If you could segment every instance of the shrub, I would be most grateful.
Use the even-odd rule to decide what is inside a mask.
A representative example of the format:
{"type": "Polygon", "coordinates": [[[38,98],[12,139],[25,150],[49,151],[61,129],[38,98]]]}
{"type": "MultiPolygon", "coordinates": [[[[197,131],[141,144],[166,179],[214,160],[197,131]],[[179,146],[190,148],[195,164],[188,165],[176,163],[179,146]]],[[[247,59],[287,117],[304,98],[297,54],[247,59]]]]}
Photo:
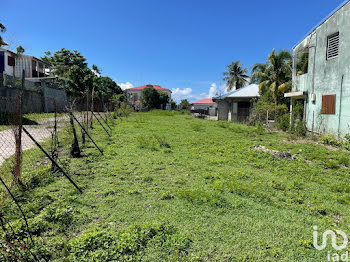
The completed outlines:
{"type": "Polygon", "coordinates": [[[340,141],[337,140],[334,136],[330,135],[322,135],[320,139],[321,143],[328,145],[332,145],[335,146],[340,145],[340,141]]]}
{"type": "Polygon", "coordinates": [[[287,131],[290,127],[290,116],[289,114],[286,114],[282,115],[282,116],[278,118],[277,124],[277,128],[283,130],[283,131],[287,131]]]}
{"type": "Polygon", "coordinates": [[[252,111],[250,115],[248,123],[251,125],[255,125],[260,122],[261,123],[265,123],[267,119],[267,112],[269,112],[269,119],[273,119],[277,120],[283,115],[288,113],[288,109],[286,105],[285,104],[277,105],[271,102],[265,101],[261,99],[256,103],[254,105],[252,111]]]}
{"type": "Polygon", "coordinates": [[[306,136],[307,132],[306,123],[303,121],[298,121],[297,125],[295,129],[296,135],[299,136],[306,136]]]}

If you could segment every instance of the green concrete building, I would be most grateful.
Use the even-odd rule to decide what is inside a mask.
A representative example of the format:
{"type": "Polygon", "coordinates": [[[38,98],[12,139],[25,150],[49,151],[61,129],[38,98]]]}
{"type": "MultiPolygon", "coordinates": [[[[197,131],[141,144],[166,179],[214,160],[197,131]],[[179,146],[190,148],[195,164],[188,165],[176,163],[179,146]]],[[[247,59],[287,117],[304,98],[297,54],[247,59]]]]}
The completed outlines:
{"type": "Polygon", "coordinates": [[[293,106],[296,100],[302,100],[304,104],[304,120],[309,131],[325,134],[330,134],[341,137],[350,132],[350,1],[348,0],[337,8],[323,21],[319,24],[299,43],[293,49],[293,85],[292,92],[284,94],[291,99],[291,119],[293,119],[293,106]],[[297,57],[303,53],[308,53],[308,68],[307,73],[301,74],[297,72],[297,57]]]}

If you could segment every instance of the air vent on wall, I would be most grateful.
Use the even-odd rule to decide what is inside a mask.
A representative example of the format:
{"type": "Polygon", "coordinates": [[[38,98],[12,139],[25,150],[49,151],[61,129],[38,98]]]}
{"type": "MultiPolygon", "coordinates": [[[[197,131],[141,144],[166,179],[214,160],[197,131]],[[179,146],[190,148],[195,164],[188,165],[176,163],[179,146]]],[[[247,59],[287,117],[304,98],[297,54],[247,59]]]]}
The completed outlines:
{"type": "Polygon", "coordinates": [[[332,35],[327,37],[327,60],[332,59],[337,57],[339,53],[339,32],[336,33],[332,35]]]}

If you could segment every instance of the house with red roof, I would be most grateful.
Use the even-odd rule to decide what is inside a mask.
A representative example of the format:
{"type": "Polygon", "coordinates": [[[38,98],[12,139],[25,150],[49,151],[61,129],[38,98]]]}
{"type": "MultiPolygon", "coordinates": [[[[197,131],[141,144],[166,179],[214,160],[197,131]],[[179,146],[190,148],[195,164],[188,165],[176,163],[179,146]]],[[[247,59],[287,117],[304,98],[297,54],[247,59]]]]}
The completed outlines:
{"type": "Polygon", "coordinates": [[[142,90],[148,87],[152,87],[158,91],[167,93],[167,94],[169,98],[169,102],[166,107],[167,111],[171,109],[171,96],[172,92],[170,89],[164,88],[158,85],[154,85],[148,84],[147,85],[126,89],[126,95],[128,103],[136,110],[140,110],[141,108],[141,96],[142,90]]]}
{"type": "Polygon", "coordinates": [[[192,107],[191,108],[192,111],[203,111],[201,110],[207,111],[208,115],[212,116],[216,116],[217,114],[217,103],[215,102],[210,98],[206,98],[206,99],[199,100],[191,103],[192,107]]]}

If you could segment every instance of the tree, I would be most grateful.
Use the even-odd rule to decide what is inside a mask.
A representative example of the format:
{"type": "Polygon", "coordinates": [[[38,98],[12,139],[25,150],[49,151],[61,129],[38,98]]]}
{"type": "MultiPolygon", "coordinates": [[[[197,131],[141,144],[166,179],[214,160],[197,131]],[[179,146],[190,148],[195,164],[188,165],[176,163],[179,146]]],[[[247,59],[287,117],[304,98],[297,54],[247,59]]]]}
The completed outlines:
{"type": "Polygon", "coordinates": [[[301,75],[307,73],[308,71],[308,65],[309,53],[302,53],[301,55],[297,57],[297,75],[301,75]]]}
{"type": "Polygon", "coordinates": [[[98,95],[102,98],[110,98],[114,95],[121,94],[123,93],[123,90],[121,88],[114,80],[109,77],[105,76],[101,76],[96,79],[96,91],[98,95]]]}
{"type": "Polygon", "coordinates": [[[166,105],[167,105],[169,101],[169,97],[167,93],[165,92],[159,92],[159,100],[160,108],[162,109],[166,109],[166,105]]]}
{"type": "Polygon", "coordinates": [[[160,95],[158,91],[152,87],[147,87],[143,89],[141,93],[141,100],[143,107],[144,107],[149,110],[152,109],[156,109],[160,107],[160,95]]]}
{"type": "MultiPolygon", "coordinates": [[[[0,24],[0,32],[3,33],[6,31],[6,27],[1,23],[0,24]]],[[[2,37],[1,36],[0,34],[0,47],[3,45],[7,45],[7,43],[3,41],[2,37]]]]}
{"type": "Polygon", "coordinates": [[[89,69],[85,58],[76,50],[72,51],[62,48],[61,50],[57,51],[52,55],[48,51],[42,59],[47,62],[53,65],[53,71],[55,75],[66,80],[67,82],[67,94],[75,96],[80,95],[85,92],[86,89],[92,89],[93,83],[94,73],[89,69]]]}
{"type": "Polygon", "coordinates": [[[283,98],[283,94],[291,89],[292,83],[292,57],[289,51],[283,50],[278,53],[273,49],[271,54],[268,55],[267,62],[264,64],[259,63],[254,65],[252,71],[251,82],[259,85],[260,94],[263,95],[267,92],[270,92],[276,106],[283,98]]]}
{"type": "Polygon", "coordinates": [[[177,102],[172,99],[171,102],[171,109],[174,110],[175,110],[177,105],[176,103],[177,102]]]}
{"type": "Polygon", "coordinates": [[[237,89],[242,88],[248,81],[249,76],[247,75],[247,71],[249,71],[245,68],[242,68],[242,64],[238,61],[236,61],[231,63],[231,64],[227,66],[227,71],[223,73],[224,77],[223,80],[226,81],[227,87],[228,85],[227,91],[231,91],[235,86],[236,88],[237,89]]]}
{"type": "Polygon", "coordinates": [[[184,100],[181,100],[180,104],[180,108],[183,109],[188,109],[190,106],[190,104],[188,100],[186,99],[182,99],[184,100]]]}
{"type": "Polygon", "coordinates": [[[99,67],[98,69],[98,66],[94,64],[92,66],[92,71],[98,75],[100,76],[102,71],[99,67]]]}
{"type": "Polygon", "coordinates": [[[23,54],[25,51],[25,49],[20,45],[15,49],[17,50],[17,54],[23,54]]]}

